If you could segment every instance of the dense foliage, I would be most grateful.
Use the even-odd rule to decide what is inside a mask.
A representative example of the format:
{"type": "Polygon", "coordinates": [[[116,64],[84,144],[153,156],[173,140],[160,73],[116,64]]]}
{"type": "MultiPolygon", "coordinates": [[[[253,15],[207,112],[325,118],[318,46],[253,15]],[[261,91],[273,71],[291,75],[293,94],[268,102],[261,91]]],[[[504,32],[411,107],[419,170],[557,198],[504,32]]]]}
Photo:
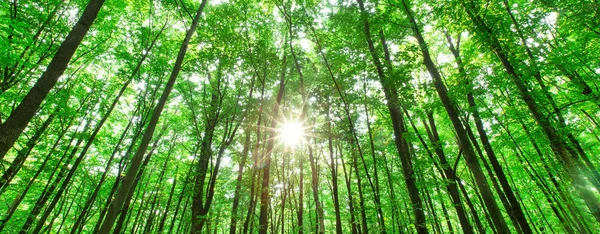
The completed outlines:
{"type": "Polygon", "coordinates": [[[0,8],[0,233],[453,233],[600,233],[600,9],[596,0],[355,0],[320,1],[186,0],[2,0],[0,8]]]}

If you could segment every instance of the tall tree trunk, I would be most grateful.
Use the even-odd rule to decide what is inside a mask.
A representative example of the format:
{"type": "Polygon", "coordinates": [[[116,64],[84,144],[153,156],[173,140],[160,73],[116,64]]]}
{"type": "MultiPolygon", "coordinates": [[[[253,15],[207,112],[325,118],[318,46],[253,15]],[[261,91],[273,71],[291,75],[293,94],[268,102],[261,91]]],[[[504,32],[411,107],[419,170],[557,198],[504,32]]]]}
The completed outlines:
{"type": "Polygon", "coordinates": [[[309,152],[309,156],[311,171],[311,182],[313,194],[313,196],[315,203],[315,207],[317,212],[318,220],[318,233],[323,234],[325,233],[324,225],[324,213],[323,208],[321,202],[319,198],[319,187],[318,172],[317,170],[312,147],[310,145],[308,146],[309,152]]]}
{"type": "MultiPolygon", "coordinates": [[[[548,201],[558,218],[563,224],[563,225],[568,233],[574,232],[569,230],[571,225],[577,224],[580,232],[585,233],[586,228],[581,225],[580,218],[576,218],[574,222],[570,220],[560,217],[564,215],[568,218],[568,213],[564,210],[563,205],[567,205],[571,211],[572,209],[572,201],[566,197],[562,187],[556,179],[557,176],[552,171],[544,158],[545,157],[537,143],[532,137],[532,135],[529,129],[521,119],[517,120],[531,143],[542,163],[545,170],[549,176],[548,177],[557,190],[553,191],[546,183],[547,179],[544,179],[531,164],[522,151],[523,151],[520,146],[512,135],[507,126],[488,108],[488,112],[492,115],[505,130],[510,138],[512,139],[520,155],[519,160],[524,159],[527,164],[532,169],[532,173],[536,177],[531,179],[536,182],[547,198],[548,201]],[[558,193],[558,195],[550,193],[558,193]],[[558,197],[563,200],[561,202],[558,197]]],[[[512,107],[512,103],[509,98],[508,105],[512,107]]],[[[578,212],[572,212],[575,217],[578,212]]],[[[505,94],[504,96],[508,98],[505,94]]]]}
{"type": "Polygon", "coordinates": [[[348,208],[350,213],[351,231],[352,234],[356,234],[359,233],[357,225],[357,221],[355,217],[354,201],[353,196],[351,183],[352,171],[352,166],[349,166],[349,170],[351,171],[347,173],[346,164],[344,161],[342,152],[342,148],[343,147],[339,146],[339,150],[340,158],[342,162],[342,166],[344,177],[345,182],[348,194],[348,208]]]}
{"type": "Polygon", "coordinates": [[[207,0],[202,0],[199,8],[181,46],[174,66],[166,86],[153,112],[149,123],[145,131],[140,144],[136,152],[133,157],[122,184],[108,210],[107,215],[98,233],[109,233],[112,228],[117,215],[121,210],[122,206],[129,191],[134,189],[132,186],[135,180],[141,162],[151,140],[163,109],[172,90],[177,77],[181,69],[188,46],[190,40],[195,31],[202,12],[206,4],[207,0]]]}
{"type": "Polygon", "coordinates": [[[446,185],[448,192],[450,195],[452,202],[460,221],[463,233],[474,233],[474,230],[469,222],[460,197],[459,190],[457,184],[462,182],[457,176],[451,165],[450,165],[442,148],[434,118],[432,112],[428,112],[427,115],[429,123],[429,126],[424,122],[425,127],[430,130],[428,135],[433,146],[434,150],[440,161],[445,176],[448,181],[446,185]]]}
{"type": "MultiPolygon", "coordinates": [[[[86,142],[79,155],[71,167],[68,174],[65,178],[61,187],[57,193],[39,221],[33,232],[35,233],[39,232],[44,225],[45,221],[52,211],[65,190],[67,185],[69,184],[80,164],[85,157],[88,151],[95,139],[97,135],[100,131],[107,120],[118,103],[122,95],[135,75],[139,70],[143,62],[149,53],[147,52],[143,54],[143,55],[140,61],[137,65],[132,74],[126,82],[121,88],[119,92],[111,104],[109,108],[103,116],[100,121],[96,126],[86,142]]],[[[156,41],[156,38],[152,43],[149,48],[151,49],[156,41]]]]}
{"type": "Polygon", "coordinates": [[[119,140],[116,145],[106,165],[99,181],[91,195],[88,198],[81,211],[79,216],[73,226],[71,230],[70,234],[77,234],[81,229],[82,225],[84,225],[85,220],[91,207],[95,201],[106,178],[112,165],[112,162],[117,154],[122,143],[129,129],[133,123],[133,117],[129,122],[125,129],[121,135],[119,140]]]}
{"type": "MultiPolygon", "coordinates": [[[[63,165],[57,175],[54,179],[51,184],[47,185],[47,189],[45,189],[37,200],[34,207],[28,216],[26,222],[22,227],[19,233],[23,234],[27,233],[39,214],[45,206],[50,197],[54,192],[59,185],[68,170],[68,166],[73,158],[77,152],[83,140],[82,136],[77,136],[79,137],[77,141],[67,157],[63,165]]],[[[80,134],[87,132],[88,129],[92,121],[89,121],[84,128],[80,134]]],[[[64,189],[62,185],[60,189],[64,189]]]]}
{"type": "MultiPolygon", "coordinates": [[[[373,162],[373,178],[375,181],[374,185],[370,180],[370,176],[368,176],[370,184],[374,194],[374,199],[376,208],[378,215],[378,220],[380,225],[380,232],[384,234],[386,233],[385,218],[382,208],[381,200],[380,195],[380,191],[378,170],[378,166],[375,148],[371,126],[370,118],[369,114],[369,110],[365,102],[364,107],[367,127],[367,131],[369,139],[369,143],[371,151],[371,159],[373,162]]],[[[367,94],[366,89],[366,82],[363,82],[363,91],[366,97],[367,94]]],[[[363,159],[363,163],[366,170],[366,165],[363,159]]]]}
{"type": "Polygon", "coordinates": [[[371,56],[376,67],[377,73],[386,98],[388,108],[393,126],[396,147],[398,151],[402,167],[405,183],[409,192],[409,196],[411,201],[413,213],[415,217],[414,222],[415,227],[418,233],[428,233],[422,201],[417,186],[409,150],[408,143],[403,135],[406,131],[396,88],[394,82],[384,73],[384,69],[371,37],[371,32],[368,20],[368,14],[364,6],[363,0],[357,0],[360,10],[360,15],[363,25],[363,29],[367,42],[371,56]]]}
{"type": "MultiPolygon", "coordinates": [[[[360,221],[361,230],[360,228],[361,233],[369,233],[368,228],[368,224],[369,224],[367,220],[365,200],[364,195],[362,188],[364,187],[362,181],[361,176],[358,169],[358,158],[357,158],[355,150],[352,150],[351,155],[352,155],[351,168],[354,169],[355,174],[356,178],[356,184],[358,195],[358,202],[359,206],[358,208],[360,213],[361,223],[360,221]]],[[[350,141],[350,144],[352,145],[356,144],[352,141],[350,141]]]]}
{"type": "MultiPolygon", "coordinates": [[[[451,219],[447,210],[445,200],[447,199],[443,199],[439,202],[441,203],[442,211],[444,215],[444,219],[446,220],[446,225],[448,229],[448,233],[454,233],[454,229],[452,224],[451,219]]],[[[440,189],[438,184],[436,182],[435,187],[435,189],[437,197],[441,197],[441,194],[440,189]]]]}
{"type": "MultiPolygon", "coordinates": [[[[170,223],[168,232],[166,233],[172,233],[175,227],[175,223],[177,220],[178,215],[180,210],[182,206],[181,205],[182,201],[185,199],[184,205],[183,206],[184,208],[182,213],[185,215],[188,201],[189,201],[189,194],[187,194],[188,184],[192,183],[191,182],[190,179],[195,167],[195,158],[190,165],[190,166],[187,171],[186,176],[183,181],[184,181],[177,203],[175,207],[176,207],[174,212],[170,223]]],[[[181,225],[183,219],[178,221],[181,225]]]]}
{"type": "MultiPolygon", "coordinates": [[[[145,223],[146,223],[144,228],[143,231],[144,234],[149,233],[152,229],[155,218],[159,215],[153,215],[159,210],[156,210],[157,200],[159,196],[163,181],[164,176],[173,151],[173,149],[175,145],[173,140],[170,145],[169,149],[168,150],[167,156],[160,170],[161,171],[158,179],[155,184],[155,189],[154,196],[150,210],[150,214],[147,219],[145,223]]],[[[177,164],[176,169],[179,168],[177,164]]],[[[175,139],[177,138],[175,137],[172,138],[175,139]]],[[[156,232],[159,233],[161,232],[156,232]]]]}
{"type": "Polygon", "coordinates": [[[286,56],[284,51],[284,56],[282,62],[282,67],[281,76],[279,84],[279,89],[271,114],[272,117],[270,126],[269,135],[270,136],[267,141],[266,152],[261,161],[262,174],[260,204],[259,229],[259,234],[267,234],[268,226],[268,213],[270,205],[270,190],[269,192],[271,157],[272,151],[274,147],[274,139],[276,134],[274,129],[277,127],[277,118],[279,114],[279,108],[284,94],[285,88],[286,60],[286,56]]]}
{"type": "MultiPolygon", "coordinates": [[[[337,160],[335,157],[333,146],[332,135],[331,122],[328,121],[326,125],[328,134],[328,145],[330,164],[329,163],[331,174],[332,194],[334,206],[334,210],[336,219],[335,227],[336,225],[336,234],[341,234],[343,233],[341,217],[339,196],[338,179],[338,169],[337,160]]],[[[329,118],[330,110],[330,105],[328,101],[327,106],[327,115],[329,118]]]]}
{"type": "MultiPolygon", "coordinates": [[[[492,30],[485,22],[477,12],[477,5],[473,3],[466,4],[463,0],[461,3],[468,15],[475,25],[475,28],[481,32],[481,36],[483,40],[491,49],[498,58],[502,64],[512,81],[516,86],[520,96],[527,106],[533,117],[544,133],[549,142],[553,152],[563,163],[568,175],[582,198],[597,221],[600,222],[600,203],[596,197],[587,187],[588,180],[584,175],[588,170],[578,159],[578,154],[575,149],[571,146],[560,136],[558,131],[551,123],[549,119],[545,117],[539,107],[539,105],[531,94],[524,81],[522,75],[520,75],[508,58],[507,54],[492,30]]],[[[589,178],[590,182],[595,178],[589,178]]]]}
{"type": "Polygon", "coordinates": [[[78,21],[64,40],[56,53],[44,72],[18,106],[12,112],[5,122],[0,125],[0,160],[4,158],[9,149],[12,148],[15,142],[29,123],[39,108],[42,102],[56,83],[65,70],[73,55],[94,21],[105,0],[90,0],[78,21]]]}
{"type": "Polygon", "coordinates": [[[257,202],[257,189],[256,180],[259,176],[259,158],[258,154],[260,146],[262,141],[261,135],[261,131],[260,127],[263,121],[263,111],[265,100],[265,85],[266,73],[261,80],[260,75],[258,78],[261,83],[261,95],[260,100],[261,100],[258,112],[258,117],[255,130],[256,137],[256,141],[253,147],[253,164],[251,169],[250,188],[250,199],[248,207],[243,225],[242,233],[247,234],[249,229],[250,223],[253,219],[256,206],[257,202]]]}
{"type": "Polygon", "coordinates": [[[510,204],[507,208],[509,210],[509,214],[514,217],[524,233],[532,233],[531,229],[525,218],[519,203],[516,198],[512,189],[509,185],[505,175],[490,144],[487,134],[484,129],[474,97],[472,87],[472,82],[470,78],[466,76],[466,72],[460,56],[460,51],[457,44],[456,48],[449,34],[445,32],[447,40],[449,44],[449,48],[453,55],[459,71],[466,78],[466,86],[468,90],[467,96],[467,100],[475,122],[478,133],[484,149],[501,186],[507,199],[510,204]]]}
{"type": "MultiPolygon", "coordinates": [[[[134,195],[137,195],[133,200],[134,202],[138,198],[141,188],[137,187],[137,185],[141,180],[143,176],[149,162],[158,146],[163,135],[166,131],[167,125],[165,124],[157,138],[154,142],[149,153],[145,157],[143,162],[142,162],[138,172],[132,185],[133,189],[129,190],[127,196],[124,200],[125,201],[119,214],[119,219],[118,219],[114,228],[113,234],[117,234],[121,233],[121,230],[127,230],[122,226],[129,224],[125,220],[130,218],[129,211],[130,213],[130,206],[134,195]],[[136,193],[136,187],[138,191],[136,193]]],[[[144,184],[143,188],[148,187],[148,181],[144,184]]],[[[172,146],[174,141],[176,137],[174,137],[170,145],[172,146]]],[[[141,202],[145,204],[143,199],[141,202]]]]}
{"type": "Polygon", "coordinates": [[[230,226],[229,230],[230,234],[236,234],[236,230],[238,217],[238,209],[240,197],[240,194],[242,183],[243,174],[247,159],[250,145],[250,136],[251,132],[249,128],[246,128],[245,133],[245,139],[243,149],[241,155],[240,163],[238,165],[238,172],[232,205],[231,215],[230,222],[230,226]]]}
{"type": "Polygon", "coordinates": [[[16,175],[23,165],[28,156],[30,155],[34,147],[37,143],[48,127],[52,122],[55,118],[57,109],[54,113],[50,114],[42,124],[35,132],[32,137],[28,140],[24,149],[20,150],[15,158],[11,163],[8,169],[5,170],[0,180],[0,195],[2,195],[14,177],[16,175]]]}
{"type": "Polygon", "coordinates": [[[600,189],[600,173],[592,163],[579,142],[575,137],[570,130],[567,129],[566,122],[561,110],[550,93],[542,78],[542,75],[539,69],[537,59],[527,44],[527,42],[519,24],[511,11],[509,3],[505,0],[502,1],[508,14],[509,15],[517,34],[522,43],[527,55],[529,59],[528,61],[533,72],[533,76],[540,87],[541,91],[548,101],[553,110],[553,114],[556,114],[558,126],[566,133],[567,138],[578,155],[573,155],[574,158],[580,157],[575,160],[582,160],[583,164],[580,165],[580,169],[585,171],[586,168],[591,175],[588,178],[592,184],[596,185],[596,189],[600,189]]]}
{"type": "MultiPolygon", "coordinates": [[[[215,130],[219,121],[220,107],[220,86],[222,78],[222,65],[219,63],[217,70],[216,85],[216,89],[210,88],[210,101],[207,112],[202,116],[206,116],[204,129],[201,139],[200,153],[196,167],[196,170],[194,178],[194,185],[192,201],[192,222],[191,233],[201,233],[204,224],[208,219],[207,215],[210,207],[210,199],[208,194],[204,194],[206,180],[210,163],[213,156],[212,143],[214,136],[215,130]]],[[[209,85],[212,79],[209,73],[209,85]]],[[[193,107],[189,106],[193,113],[193,107]]],[[[213,170],[219,170],[216,166],[213,170]]],[[[194,115],[192,118],[196,118],[194,115]]]]}
{"type": "MultiPolygon", "coordinates": [[[[141,97],[138,101],[139,106],[137,107],[136,112],[142,113],[141,121],[136,124],[137,126],[133,131],[134,135],[130,137],[131,141],[126,151],[119,161],[118,166],[118,170],[117,176],[111,188],[108,196],[107,196],[103,206],[99,213],[98,217],[99,217],[93,230],[93,233],[97,233],[100,228],[103,221],[110,205],[113,200],[114,196],[122,182],[123,176],[123,172],[125,169],[125,162],[129,157],[133,151],[135,146],[136,146],[146,122],[147,116],[148,116],[147,111],[144,111],[141,105],[143,102],[141,97]]],[[[138,114],[134,113],[132,116],[132,120],[138,114]]]]}
{"type": "Polygon", "coordinates": [[[65,129],[60,132],[58,137],[46,156],[33,177],[29,181],[23,191],[14,199],[9,208],[2,220],[0,220],[0,233],[5,227],[8,222],[17,210],[17,209],[27,194],[38,177],[44,170],[48,162],[52,160],[51,156],[55,151],[61,142],[68,129],[73,121],[69,121],[69,123],[65,129]]]}
{"type": "Polygon", "coordinates": [[[402,0],[403,8],[410,21],[413,32],[419,44],[426,68],[433,79],[433,84],[456,131],[459,143],[464,153],[464,157],[468,167],[473,173],[477,184],[483,197],[484,201],[496,228],[501,233],[509,233],[510,231],[494,198],[493,193],[480,166],[476,155],[470,143],[466,132],[455,108],[448,94],[439,72],[430,56],[428,47],[421,33],[420,27],[416,21],[406,1],[402,0]]]}
{"type": "MultiPolygon", "coordinates": [[[[459,180],[457,183],[464,197],[465,201],[465,202],[469,208],[473,217],[472,217],[476,227],[480,234],[481,233],[487,233],[485,228],[483,227],[482,220],[479,216],[479,215],[475,207],[475,206],[468,195],[469,195],[466,190],[462,182],[459,180]]],[[[496,233],[495,229],[493,227],[491,228],[494,233],[496,233]]],[[[486,213],[486,219],[489,223],[489,216],[488,218],[486,213]]]]}
{"type": "MultiPolygon", "coordinates": [[[[305,93],[304,76],[292,43],[294,37],[293,32],[293,27],[294,25],[290,14],[284,6],[281,9],[288,23],[289,43],[290,53],[293,59],[295,68],[298,73],[300,81],[300,92],[302,100],[302,109],[299,120],[302,123],[306,122],[306,115],[308,111],[307,97],[305,93]]],[[[311,170],[311,185],[317,213],[318,223],[316,224],[318,233],[324,233],[324,218],[323,209],[318,197],[318,177],[315,166],[315,162],[312,148],[310,145],[310,139],[307,139],[308,144],[309,158],[311,170]]],[[[302,216],[303,204],[303,199],[300,199],[299,204],[300,207],[299,212],[299,233],[302,233],[303,228],[300,217],[302,216]]],[[[303,180],[300,183],[300,198],[303,198],[303,180]]],[[[303,159],[300,159],[300,169],[304,168],[303,159]]],[[[303,174],[300,174],[301,178],[303,178],[303,174]]],[[[300,173],[302,173],[301,169],[300,173]]]]}

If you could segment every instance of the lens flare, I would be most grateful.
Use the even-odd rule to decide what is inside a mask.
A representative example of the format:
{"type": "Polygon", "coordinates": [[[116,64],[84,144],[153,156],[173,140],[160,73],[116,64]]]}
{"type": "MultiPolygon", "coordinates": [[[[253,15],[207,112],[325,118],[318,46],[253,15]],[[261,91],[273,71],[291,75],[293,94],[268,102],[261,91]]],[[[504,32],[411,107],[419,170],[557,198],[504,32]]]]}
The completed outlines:
{"type": "Polygon", "coordinates": [[[279,137],[285,145],[290,147],[294,147],[297,145],[302,141],[305,134],[304,129],[301,123],[295,122],[289,122],[287,123],[283,123],[280,127],[278,131],[279,131],[279,137]]]}

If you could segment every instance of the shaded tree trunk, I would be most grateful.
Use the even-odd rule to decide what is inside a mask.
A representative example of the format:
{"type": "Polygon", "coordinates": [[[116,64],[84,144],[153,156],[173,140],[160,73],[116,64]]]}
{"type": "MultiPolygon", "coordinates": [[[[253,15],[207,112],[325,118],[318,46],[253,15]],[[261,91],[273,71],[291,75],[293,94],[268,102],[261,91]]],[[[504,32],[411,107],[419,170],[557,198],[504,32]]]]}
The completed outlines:
{"type": "Polygon", "coordinates": [[[108,210],[107,215],[99,231],[101,233],[109,233],[112,228],[117,215],[121,210],[126,197],[129,191],[133,189],[132,185],[134,184],[135,178],[140,167],[140,164],[151,140],[163,109],[172,90],[177,77],[180,71],[187,49],[190,40],[195,31],[202,12],[206,4],[207,0],[203,0],[190,27],[187,32],[184,40],[181,46],[174,66],[166,86],[153,112],[149,123],[145,131],[141,142],[136,152],[133,157],[122,184],[108,210]]]}
{"type": "Polygon", "coordinates": [[[510,232],[508,227],[497,204],[484,174],[480,166],[476,155],[470,143],[466,132],[460,120],[457,112],[447,92],[448,92],[442,80],[441,75],[437,69],[430,56],[428,47],[421,33],[420,27],[414,18],[410,9],[405,0],[402,0],[403,8],[409,18],[413,32],[419,44],[426,68],[433,79],[433,84],[456,131],[459,143],[464,153],[464,157],[468,167],[473,173],[477,184],[483,197],[485,204],[496,227],[500,233],[506,233],[510,232]]]}
{"type": "Polygon", "coordinates": [[[18,106],[12,112],[5,122],[0,125],[0,160],[4,158],[9,149],[12,148],[15,142],[29,123],[39,108],[42,102],[56,83],[65,70],[73,55],[90,28],[104,3],[104,0],[90,0],[78,21],[64,40],[45,71],[37,81],[32,88],[18,106]]]}
{"type": "Polygon", "coordinates": [[[406,131],[396,88],[394,82],[384,73],[384,69],[375,48],[371,35],[370,26],[368,20],[368,14],[365,9],[363,0],[357,0],[360,10],[360,15],[363,25],[363,29],[371,56],[376,67],[377,73],[384,92],[393,127],[395,139],[395,144],[398,151],[402,167],[405,183],[409,192],[409,196],[411,201],[413,213],[415,217],[414,222],[415,227],[418,233],[428,233],[426,225],[426,220],[422,203],[417,186],[409,150],[408,143],[403,135],[406,131]]]}
{"type": "Polygon", "coordinates": [[[244,169],[248,155],[250,144],[250,136],[251,132],[249,128],[246,128],[245,133],[245,139],[243,148],[240,161],[238,165],[238,172],[232,205],[230,224],[229,230],[230,234],[236,234],[238,215],[237,213],[239,204],[241,187],[242,185],[242,181],[244,169]]]}
{"type": "Polygon", "coordinates": [[[54,113],[50,114],[42,124],[35,132],[31,138],[27,142],[24,149],[20,150],[15,158],[11,163],[8,169],[5,170],[0,180],[0,195],[2,195],[5,190],[9,185],[12,180],[21,168],[27,158],[31,153],[34,147],[37,143],[48,127],[54,119],[56,115],[57,109],[54,113]]]}
{"type": "Polygon", "coordinates": [[[434,148],[434,150],[439,159],[441,163],[441,167],[445,176],[448,181],[446,185],[447,190],[450,195],[452,202],[460,221],[463,233],[474,233],[473,229],[468,219],[461,200],[457,183],[461,183],[460,179],[457,176],[451,165],[450,165],[442,148],[440,141],[439,136],[435,122],[432,111],[427,113],[429,124],[428,126],[424,121],[424,125],[428,131],[428,134],[434,148]]]}
{"type": "Polygon", "coordinates": [[[262,159],[259,167],[262,168],[261,193],[260,200],[259,232],[259,234],[266,234],[268,229],[268,213],[270,205],[270,193],[269,188],[270,178],[271,154],[274,147],[274,139],[276,134],[274,129],[277,127],[277,118],[279,114],[279,108],[284,94],[285,88],[286,60],[286,56],[284,51],[284,56],[282,62],[281,78],[279,84],[279,89],[271,114],[272,118],[270,126],[269,135],[270,136],[267,141],[266,152],[262,159]]]}
{"type": "MultiPolygon", "coordinates": [[[[478,14],[477,7],[474,3],[469,3],[461,2],[469,17],[475,25],[476,29],[481,32],[480,36],[485,44],[491,47],[492,52],[496,55],[502,64],[512,81],[516,86],[520,96],[527,106],[534,119],[542,130],[549,142],[553,153],[562,161],[567,172],[576,189],[597,221],[600,222],[600,203],[596,197],[591,191],[587,189],[587,179],[583,174],[589,170],[578,160],[578,154],[575,149],[566,142],[559,134],[557,130],[551,123],[549,119],[545,117],[539,107],[539,105],[531,94],[522,77],[509,60],[505,50],[500,43],[492,30],[478,14]]],[[[589,181],[594,180],[593,176],[589,181]]]]}

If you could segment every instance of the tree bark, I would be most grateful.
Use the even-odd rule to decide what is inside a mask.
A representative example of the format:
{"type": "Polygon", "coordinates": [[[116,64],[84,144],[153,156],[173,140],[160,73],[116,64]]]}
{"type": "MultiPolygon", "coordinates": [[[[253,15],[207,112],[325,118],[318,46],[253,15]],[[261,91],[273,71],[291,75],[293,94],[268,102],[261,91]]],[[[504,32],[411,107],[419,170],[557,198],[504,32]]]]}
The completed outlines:
{"type": "Polygon", "coordinates": [[[368,20],[368,14],[364,6],[363,0],[357,0],[360,10],[360,15],[363,25],[363,29],[367,42],[371,56],[376,67],[377,73],[385,95],[393,126],[396,147],[398,151],[402,167],[404,178],[409,194],[412,206],[413,214],[415,215],[414,224],[418,233],[428,233],[422,201],[417,186],[409,150],[408,143],[403,135],[406,131],[398,98],[398,94],[394,83],[384,72],[383,66],[376,51],[371,35],[370,26],[368,20]]]}
{"type": "Polygon", "coordinates": [[[230,234],[236,234],[237,223],[238,217],[238,209],[240,197],[240,194],[242,183],[243,174],[247,159],[250,145],[250,134],[251,132],[249,128],[246,128],[245,133],[245,139],[240,161],[238,168],[238,173],[236,181],[236,185],[233,198],[230,222],[230,226],[229,230],[230,234]]]}
{"type": "MultiPolygon", "coordinates": [[[[47,185],[47,189],[45,189],[37,200],[33,209],[28,216],[26,222],[22,227],[19,233],[22,234],[26,234],[29,230],[35,220],[46,204],[50,197],[54,192],[59,185],[68,170],[68,166],[75,155],[79,149],[80,146],[84,139],[79,136],[79,138],[75,144],[75,145],[68,155],[62,167],[54,179],[51,184],[47,185]]],[[[90,120],[84,128],[81,133],[85,133],[88,129],[91,122],[90,120]]],[[[65,189],[62,185],[60,189],[65,189]]]]}
{"type": "Polygon", "coordinates": [[[473,173],[477,184],[483,197],[484,202],[497,229],[501,233],[509,233],[510,231],[494,198],[493,193],[480,166],[476,155],[470,143],[466,132],[455,108],[448,94],[446,87],[443,82],[439,72],[430,56],[428,46],[421,33],[421,30],[408,5],[406,0],[402,0],[403,8],[409,18],[412,30],[418,42],[423,57],[423,61],[429,73],[433,79],[433,84],[456,131],[459,143],[464,153],[464,157],[468,167],[473,173]]]}
{"type": "Polygon", "coordinates": [[[260,167],[262,168],[263,177],[261,183],[260,209],[259,224],[259,234],[267,234],[268,226],[268,213],[270,205],[270,190],[269,192],[271,155],[274,147],[274,139],[276,135],[275,130],[274,130],[277,126],[277,117],[279,114],[279,108],[284,94],[285,88],[286,60],[286,56],[284,52],[282,63],[281,78],[279,84],[279,89],[271,114],[272,118],[270,126],[269,134],[270,136],[267,141],[266,152],[262,158],[260,167]]]}
{"type": "Polygon", "coordinates": [[[342,162],[342,166],[344,177],[345,182],[348,194],[348,207],[350,214],[351,234],[355,234],[359,233],[359,229],[357,223],[358,222],[355,217],[354,200],[353,196],[351,183],[352,175],[352,166],[349,166],[349,173],[346,168],[346,164],[343,158],[342,149],[341,145],[340,147],[339,145],[339,150],[340,158],[342,162]]]}
{"type": "MultiPolygon", "coordinates": [[[[336,219],[335,227],[336,225],[336,234],[341,234],[343,233],[341,217],[339,196],[338,173],[338,168],[337,161],[335,157],[333,146],[332,135],[331,122],[327,122],[326,126],[327,126],[328,137],[327,138],[328,142],[328,146],[330,161],[330,165],[329,163],[331,174],[332,194],[334,206],[334,210],[336,219]]],[[[327,106],[327,116],[329,117],[330,110],[329,112],[330,105],[328,101],[327,106]]]]}
{"type": "Polygon", "coordinates": [[[122,206],[129,191],[133,189],[132,187],[141,162],[151,140],[163,109],[172,90],[177,77],[181,69],[188,46],[190,40],[195,31],[202,12],[206,4],[207,0],[203,0],[190,27],[187,32],[184,40],[181,46],[172,72],[165,88],[153,112],[149,123],[145,131],[140,144],[131,162],[123,181],[122,186],[118,191],[113,202],[111,203],[107,213],[107,216],[99,231],[101,233],[109,233],[112,228],[117,215],[121,210],[122,206]]]}
{"type": "Polygon", "coordinates": [[[105,0],[90,0],[78,21],[64,40],[45,71],[37,81],[32,88],[18,106],[12,112],[5,122],[0,125],[0,160],[2,160],[9,150],[14,144],[35,114],[43,101],[62,75],[76,50],[96,18],[105,0]]]}
{"type": "Polygon", "coordinates": [[[32,137],[28,140],[24,149],[20,150],[15,158],[11,163],[8,169],[5,170],[0,180],[0,195],[2,195],[14,177],[19,171],[23,165],[28,156],[30,155],[32,150],[46,130],[55,118],[57,109],[54,113],[50,114],[42,124],[35,132],[32,137]]]}
{"type": "Polygon", "coordinates": [[[453,205],[459,218],[463,233],[475,233],[469,221],[465,211],[461,200],[457,183],[461,183],[460,179],[456,175],[456,173],[451,166],[448,161],[441,145],[438,132],[432,112],[428,112],[427,115],[429,123],[429,126],[424,122],[425,127],[429,130],[428,135],[433,146],[435,152],[439,159],[441,163],[441,167],[445,176],[448,181],[446,185],[447,190],[450,195],[453,205]]]}
{"type": "MultiPolygon", "coordinates": [[[[524,81],[522,76],[517,71],[514,66],[509,60],[505,50],[500,43],[491,29],[476,11],[477,7],[474,3],[469,3],[461,2],[463,7],[475,25],[476,29],[480,31],[483,42],[490,46],[492,51],[499,59],[512,81],[516,86],[520,96],[527,106],[534,119],[541,128],[549,142],[553,152],[563,163],[568,175],[573,183],[575,188],[585,202],[593,216],[600,222],[600,203],[596,197],[591,191],[587,189],[587,179],[583,174],[589,170],[576,158],[578,154],[575,149],[566,142],[559,134],[556,128],[551,124],[550,120],[543,115],[537,102],[531,94],[524,81]]],[[[589,181],[594,180],[593,176],[589,181]]]]}

